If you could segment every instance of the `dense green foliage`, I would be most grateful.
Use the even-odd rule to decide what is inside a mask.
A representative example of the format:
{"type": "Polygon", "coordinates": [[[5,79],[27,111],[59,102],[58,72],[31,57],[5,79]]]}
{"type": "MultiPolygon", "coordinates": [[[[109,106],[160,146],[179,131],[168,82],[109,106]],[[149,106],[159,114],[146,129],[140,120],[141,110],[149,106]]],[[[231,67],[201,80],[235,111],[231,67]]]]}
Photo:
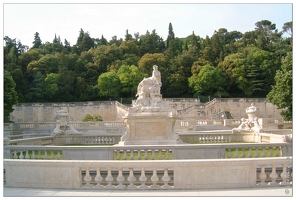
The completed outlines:
{"type": "Polygon", "coordinates": [[[284,59],[283,58],[283,63],[281,69],[280,69],[276,72],[275,79],[276,83],[272,88],[270,92],[267,96],[267,99],[272,103],[277,106],[281,109],[284,109],[281,113],[285,120],[292,120],[292,54],[290,51],[284,59]]]}
{"type": "Polygon", "coordinates": [[[9,115],[13,110],[12,106],[16,104],[18,99],[17,92],[15,91],[15,87],[16,85],[12,77],[8,71],[6,70],[4,70],[4,122],[9,122],[9,115]]]}
{"type": "Polygon", "coordinates": [[[85,122],[92,122],[103,121],[101,116],[100,115],[96,115],[86,114],[82,121],[85,122]]]}
{"type": "Polygon", "coordinates": [[[118,39],[116,35],[108,42],[103,35],[99,38],[92,38],[90,34],[80,29],[76,44],[72,45],[66,40],[62,42],[60,38],[55,35],[52,42],[43,43],[38,32],[34,33],[33,46],[29,48],[20,42],[5,36],[4,57],[4,69],[8,71],[16,84],[15,88],[19,102],[56,102],[114,100],[127,99],[135,99],[137,85],[143,77],[151,76],[152,65],[158,65],[162,76],[162,97],[200,97],[204,96],[219,97],[265,97],[276,85],[280,78],[275,78],[276,72],[282,68],[282,60],[292,49],[292,22],[286,22],[281,31],[277,29],[275,24],[267,20],[263,20],[255,23],[254,30],[244,33],[233,31],[229,32],[226,28],[220,28],[210,37],[202,38],[193,32],[185,38],[178,38],[174,33],[173,26],[170,22],[168,29],[168,35],[165,42],[154,30],[143,35],[136,33],[132,36],[126,29],[125,38],[118,39]],[[289,36],[283,38],[284,33],[289,36]]]}

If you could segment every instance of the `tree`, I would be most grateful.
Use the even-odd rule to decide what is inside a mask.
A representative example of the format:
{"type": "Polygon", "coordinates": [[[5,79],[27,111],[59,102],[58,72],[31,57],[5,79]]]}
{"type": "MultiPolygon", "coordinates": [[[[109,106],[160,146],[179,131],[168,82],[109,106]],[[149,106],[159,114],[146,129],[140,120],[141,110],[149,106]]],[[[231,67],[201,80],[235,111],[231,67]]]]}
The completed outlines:
{"type": "Polygon", "coordinates": [[[46,89],[45,90],[45,94],[47,98],[48,99],[52,101],[54,101],[54,97],[55,97],[58,91],[58,85],[59,75],[55,73],[49,73],[51,74],[47,74],[45,80],[45,85],[46,89]]]}
{"type": "Polygon", "coordinates": [[[281,69],[277,70],[276,72],[275,79],[276,83],[272,87],[271,91],[267,94],[267,100],[268,100],[275,105],[280,109],[282,109],[281,114],[284,118],[286,120],[292,120],[292,75],[293,77],[292,70],[292,65],[293,67],[292,60],[292,52],[289,52],[282,62],[281,69]]]}
{"type": "Polygon", "coordinates": [[[202,68],[197,75],[193,74],[189,79],[189,87],[193,88],[194,91],[200,94],[205,95],[227,95],[226,90],[225,92],[224,88],[226,84],[226,81],[221,72],[221,71],[214,67],[210,65],[207,65],[202,67],[202,68]]]}
{"type": "Polygon", "coordinates": [[[140,60],[139,59],[138,66],[140,71],[147,74],[151,74],[152,68],[153,65],[157,65],[161,68],[166,66],[166,59],[164,55],[165,54],[160,53],[156,53],[152,54],[148,53],[144,55],[143,55],[140,60]]]}
{"type": "Polygon", "coordinates": [[[132,36],[133,35],[129,34],[128,30],[126,30],[125,41],[132,40],[133,40],[132,36]]]}
{"type": "Polygon", "coordinates": [[[13,105],[14,105],[18,102],[18,98],[17,93],[15,90],[16,84],[15,84],[13,79],[9,72],[6,70],[4,70],[4,122],[7,123],[9,122],[9,115],[14,109],[13,110],[13,105]]]}
{"type": "Polygon", "coordinates": [[[127,96],[134,97],[137,91],[138,84],[139,84],[144,77],[147,77],[147,74],[140,72],[138,68],[135,66],[134,65],[130,66],[126,65],[122,65],[119,69],[117,73],[118,76],[120,80],[122,88],[121,87],[121,92],[122,94],[127,96]]]}
{"type": "Polygon", "coordinates": [[[173,27],[171,23],[169,23],[169,28],[167,40],[167,48],[169,48],[170,42],[175,39],[175,35],[173,31],[173,27]]]}
{"type": "Polygon", "coordinates": [[[39,47],[42,43],[41,39],[38,32],[37,31],[34,35],[33,47],[31,48],[39,48],[39,47]]]}
{"type": "Polygon", "coordinates": [[[165,45],[163,39],[156,33],[155,28],[150,35],[150,33],[148,30],[145,35],[141,35],[140,38],[139,43],[138,41],[140,51],[140,55],[143,55],[147,53],[161,53],[165,51],[165,45]]]}
{"type": "Polygon", "coordinates": [[[293,22],[291,21],[292,22],[288,22],[284,23],[283,28],[282,26],[283,32],[284,32],[290,35],[291,36],[290,39],[291,46],[293,46],[292,42],[293,43],[292,37],[293,35],[293,22]]]}
{"type": "Polygon", "coordinates": [[[279,60],[275,57],[274,53],[267,51],[254,47],[248,47],[244,49],[245,59],[245,66],[246,76],[248,80],[248,81],[251,85],[247,88],[251,89],[251,91],[250,96],[265,97],[267,94],[271,89],[271,85],[274,85],[274,78],[276,71],[280,68],[280,64],[279,60]]]}
{"type": "Polygon", "coordinates": [[[118,76],[115,72],[108,72],[101,74],[98,79],[98,81],[99,95],[103,97],[108,97],[109,99],[113,98],[117,98],[119,95],[119,94],[121,87],[120,80],[118,76]]]}
{"type": "Polygon", "coordinates": [[[84,34],[83,38],[79,47],[80,47],[81,52],[84,51],[88,51],[89,49],[94,47],[94,41],[90,36],[88,32],[84,34]]]}
{"type": "Polygon", "coordinates": [[[242,93],[248,96],[252,94],[251,88],[250,85],[251,85],[246,76],[245,58],[243,54],[241,53],[234,53],[236,54],[231,54],[225,57],[223,61],[219,63],[218,67],[222,72],[225,75],[227,82],[226,90],[230,93],[232,94],[237,93],[242,93]],[[240,92],[236,91],[240,89],[240,92]]]}
{"type": "Polygon", "coordinates": [[[45,80],[45,75],[44,75],[39,71],[34,75],[33,86],[31,89],[32,91],[32,100],[34,99],[35,102],[43,102],[45,98],[46,87],[45,80]]]}

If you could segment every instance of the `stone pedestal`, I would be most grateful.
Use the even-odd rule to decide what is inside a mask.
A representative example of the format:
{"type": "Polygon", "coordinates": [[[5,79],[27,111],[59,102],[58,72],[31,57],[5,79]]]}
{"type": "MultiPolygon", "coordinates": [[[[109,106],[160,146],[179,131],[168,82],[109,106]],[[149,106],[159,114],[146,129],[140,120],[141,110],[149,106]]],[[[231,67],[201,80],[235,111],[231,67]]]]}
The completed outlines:
{"type": "Polygon", "coordinates": [[[129,113],[124,119],[127,125],[127,129],[126,133],[122,136],[121,141],[118,145],[158,145],[175,144],[179,144],[179,136],[174,132],[174,128],[176,117],[170,112],[144,112],[142,113],[129,113]]]}
{"type": "Polygon", "coordinates": [[[127,131],[121,138],[119,145],[167,145],[175,144],[179,143],[179,137],[174,131],[174,127],[176,119],[176,110],[165,103],[162,99],[162,95],[160,94],[161,80],[161,75],[158,70],[158,66],[154,65],[153,68],[152,76],[148,78],[145,78],[139,83],[136,96],[138,96],[136,101],[129,110],[124,119],[127,126],[127,131]]]}

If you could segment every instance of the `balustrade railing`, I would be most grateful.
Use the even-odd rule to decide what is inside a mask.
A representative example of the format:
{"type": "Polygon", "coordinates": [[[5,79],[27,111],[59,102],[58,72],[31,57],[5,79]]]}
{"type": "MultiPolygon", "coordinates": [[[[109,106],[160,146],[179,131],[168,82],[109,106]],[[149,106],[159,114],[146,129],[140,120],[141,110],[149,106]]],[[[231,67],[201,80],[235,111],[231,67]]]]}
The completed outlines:
{"type": "Polygon", "coordinates": [[[276,186],[282,186],[286,188],[293,185],[293,174],[292,157],[285,157],[281,158],[262,158],[240,159],[207,159],[199,160],[193,159],[176,161],[178,160],[160,161],[162,160],[144,161],[109,161],[87,160],[83,161],[79,160],[67,161],[40,160],[36,161],[27,160],[21,161],[8,159],[4,159],[4,163],[6,186],[11,187],[46,187],[95,189],[116,190],[128,189],[131,190],[141,190],[158,189],[167,190],[176,189],[229,188],[271,187],[276,186]],[[34,174],[34,178],[29,177],[34,174]]]}
{"type": "Polygon", "coordinates": [[[226,147],[225,152],[226,150],[225,157],[228,158],[246,158],[271,157],[282,157],[282,147],[279,145],[272,145],[260,146],[256,146],[246,145],[248,146],[240,147],[233,147],[235,148],[230,147],[226,147]]]}
{"type": "Polygon", "coordinates": [[[113,136],[114,137],[110,136],[84,136],[83,139],[83,144],[87,145],[92,144],[100,144],[102,145],[107,144],[111,145],[116,143],[116,141],[119,141],[113,136]]]}
{"type": "Polygon", "coordinates": [[[288,143],[272,143],[268,144],[258,143],[250,144],[252,143],[240,144],[207,144],[185,145],[172,146],[168,145],[160,146],[162,145],[140,146],[133,145],[131,146],[90,146],[86,147],[80,146],[10,146],[4,146],[4,158],[11,159],[58,159],[75,160],[79,159],[84,160],[92,159],[101,160],[118,160],[122,161],[127,160],[176,160],[184,158],[189,159],[214,159],[253,158],[282,157],[292,155],[292,145],[288,143]]]}
{"type": "Polygon", "coordinates": [[[93,168],[87,167],[85,168],[81,167],[80,170],[82,179],[81,180],[81,184],[82,188],[110,189],[146,189],[173,189],[174,184],[173,179],[173,169],[163,168],[151,168],[143,167],[139,168],[127,167],[101,167],[93,168]]]}
{"type": "Polygon", "coordinates": [[[118,149],[114,150],[114,159],[117,160],[171,160],[172,158],[172,149],[166,148],[151,147],[151,149],[118,149]]]}
{"type": "Polygon", "coordinates": [[[198,143],[227,143],[231,142],[231,138],[232,134],[225,134],[221,133],[223,134],[200,134],[196,137],[198,137],[198,143]]]}

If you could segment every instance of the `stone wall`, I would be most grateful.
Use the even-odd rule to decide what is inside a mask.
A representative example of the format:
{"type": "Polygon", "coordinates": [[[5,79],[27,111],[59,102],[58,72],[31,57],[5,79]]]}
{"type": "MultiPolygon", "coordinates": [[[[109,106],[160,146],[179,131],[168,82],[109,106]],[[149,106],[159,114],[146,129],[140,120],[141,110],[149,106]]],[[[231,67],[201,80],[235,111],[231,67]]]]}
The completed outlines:
{"type": "Polygon", "coordinates": [[[260,118],[281,118],[280,111],[281,110],[278,110],[276,106],[271,103],[267,102],[268,101],[264,98],[217,98],[205,104],[205,116],[207,117],[211,117],[215,115],[217,113],[223,111],[229,111],[232,116],[235,119],[247,118],[248,117],[246,113],[246,108],[250,107],[253,102],[255,106],[259,108],[259,109],[257,117],[260,118]]]}
{"type": "Polygon", "coordinates": [[[56,117],[55,115],[58,110],[64,110],[68,111],[69,115],[69,121],[75,122],[82,121],[86,114],[91,114],[100,115],[104,121],[117,121],[123,118],[119,115],[124,113],[123,111],[119,112],[117,110],[117,106],[116,106],[118,102],[112,101],[108,101],[104,102],[86,102],[64,103],[28,103],[18,104],[12,108],[15,110],[10,114],[10,120],[16,123],[19,122],[56,122],[56,117]]]}
{"type": "MultiPolygon", "coordinates": [[[[14,110],[10,115],[10,120],[16,123],[23,122],[56,122],[55,113],[59,110],[67,110],[69,114],[69,121],[75,122],[82,121],[82,120],[86,114],[94,114],[102,116],[104,121],[123,121],[122,117],[126,114],[128,107],[115,101],[107,101],[103,102],[97,101],[92,102],[77,102],[73,103],[69,102],[63,103],[26,103],[14,105],[14,110]]],[[[200,103],[198,99],[164,99],[165,102],[170,105],[175,107],[181,114],[179,117],[183,119],[190,118],[200,119],[213,118],[218,113],[222,111],[229,111],[234,119],[239,119],[247,117],[245,110],[253,103],[259,108],[258,118],[280,118],[280,110],[278,110],[276,106],[270,103],[264,98],[218,98],[204,104],[200,103]]]]}

